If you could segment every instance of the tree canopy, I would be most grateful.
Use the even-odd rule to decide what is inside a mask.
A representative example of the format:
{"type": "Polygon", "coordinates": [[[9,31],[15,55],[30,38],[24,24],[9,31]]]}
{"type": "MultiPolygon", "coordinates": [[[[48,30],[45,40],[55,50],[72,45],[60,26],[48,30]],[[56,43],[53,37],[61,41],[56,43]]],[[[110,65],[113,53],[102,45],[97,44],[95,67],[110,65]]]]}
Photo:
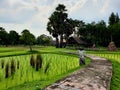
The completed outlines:
{"type": "Polygon", "coordinates": [[[37,37],[37,44],[40,45],[49,45],[52,40],[52,37],[48,36],[44,34],[43,34],[37,37]]]}
{"type": "Polygon", "coordinates": [[[118,12],[116,15],[112,12],[109,18],[109,25],[112,25],[119,22],[119,17],[118,12]]]}
{"type": "Polygon", "coordinates": [[[32,50],[31,44],[32,46],[35,42],[35,37],[32,33],[28,32],[30,31],[26,29],[22,31],[22,34],[20,38],[22,42],[24,42],[25,45],[29,45],[30,49],[31,52],[32,50]]]}
{"type": "MultiPolygon", "coordinates": [[[[98,22],[85,23],[84,21],[70,18],[68,18],[68,15],[67,10],[65,5],[61,4],[59,4],[55,9],[55,11],[50,15],[49,20],[47,23],[47,30],[56,40],[56,47],[63,47],[64,42],[62,41],[66,41],[66,44],[70,35],[74,34],[75,35],[80,38],[81,38],[87,42],[88,46],[94,44],[96,44],[100,46],[108,46],[108,45],[110,41],[114,41],[116,45],[116,46],[120,46],[120,40],[117,38],[120,38],[120,19],[118,13],[114,14],[114,12],[112,12],[110,16],[108,18],[108,23],[109,25],[106,24],[104,20],[102,20],[98,22]]],[[[6,31],[4,27],[0,27],[0,45],[7,45],[5,46],[12,45],[28,45],[30,46],[30,50],[32,50],[32,48],[31,46],[35,44],[44,45],[48,44],[52,39],[51,38],[51,37],[44,35],[44,34],[37,37],[37,40],[35,37],[28,29],[24,29],[21,33],[20,36],[15,30],[11,30],[8,32],[6,31]]]]}
{"type": "Polygon", "coordinates": [[[116,40],[120,35],[118,35],[119,31],[120,24],[119,26],[120,21],[118,13],[114,14],[113,11],[109,17],[109,22],[108,20],[109,26],[107,26],[104,20],[102,20],[96,23],[97,22],[87,23],[87,24],[85,23],[81,20],[73,20],[71,17],[69,20],[68,15],[66,12],[68,10],[66,10],[64,5],[63,4],[59,4],[56,8],[54,12],[51,15],[47,24],[47,30],[52,36],[56,38],[56,47],[60,46],[61,47],[63,39],[64,38],[66,39],[66,43],[70,35],[74,33],[75,34],[77,34],[77,37],[81,38],[86,41],[89,45],[96,44],[102,46],[107,46],[111,40],[112,38],[119,46],[120,42],[116,40]],[[60,37],[60,41],[59,39],[58,37],[60,37]]]}
{"type": "Polygon", "coordinates": [[[9,39],[8,34],[3,27],[0,27],[0,44],[2,45],[6,45],[6,47],[9,43],[8,44],[9,39]]]}
{"type": "Polygon", "coordinates": [[[48,24],[47,25],[47,29],[50,34],[52,34],[52,36],[56,38],[56,47],[62,47],[63,40],[63,36],[65,28],[65,26],[66,22],[65,24],[68,14],[65,12],[67,11],[65,6],[63,4],[59,4],[56,8],[54,12],[53,12],[49,18],[48,24]],[[59,37],[60,35],[60,43],[59,40],[58,35],[59,37]]]}
{"type": "Polygon", "coordinates": [[[71,34],[73,34],[74,31],[75,33],[75,28],[78,27],[82,27],[80,25],[84,24],[81,22],[83,21],[75,20],[71,19],[73,18],[68,18],[68,14],[65,12],[67,11],[65,6],[63,4],[59,4],[56,8],[55,10],[51,15],[47,24],[47,30],[52,36],[56,38],[56,47],[62,47],[63,45],[63,38],[66,39],[66,43],[68,38],[71,34]],[[58,38],[59,37],[61,38],[58,38]]]}
{"type": "Polygon", "coordinates": [[[19,44],[19,40],[20,36],[16,31],[12,30],[9,32],[9,40],[11,45],[14,45],[19,44]]]}

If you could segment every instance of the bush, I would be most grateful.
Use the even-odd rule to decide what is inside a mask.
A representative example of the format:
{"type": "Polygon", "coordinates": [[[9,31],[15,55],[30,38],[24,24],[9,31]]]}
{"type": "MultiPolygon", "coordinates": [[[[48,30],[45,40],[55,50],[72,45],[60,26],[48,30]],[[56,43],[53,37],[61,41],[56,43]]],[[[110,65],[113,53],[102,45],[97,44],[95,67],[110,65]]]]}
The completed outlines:
{"type": "Polygon", "coordinates": [[[30,60],[30,64],[34,69],[35,65],[35,60],[33,55],[32,54],[30,60]]]}
{"type": "Polygon", "coordinates": [[[37,60],[39,64],[39,68],[42,68],[42,56],[39,54],[38,53],[36,60],[37,60]]]}
{"type": "Polygon", "coordinates": [[[41,68],[42,68],[42,56],[39,54],[38,53],[36,60],[36,71],[40,70],[38,69],[41,68]]]}

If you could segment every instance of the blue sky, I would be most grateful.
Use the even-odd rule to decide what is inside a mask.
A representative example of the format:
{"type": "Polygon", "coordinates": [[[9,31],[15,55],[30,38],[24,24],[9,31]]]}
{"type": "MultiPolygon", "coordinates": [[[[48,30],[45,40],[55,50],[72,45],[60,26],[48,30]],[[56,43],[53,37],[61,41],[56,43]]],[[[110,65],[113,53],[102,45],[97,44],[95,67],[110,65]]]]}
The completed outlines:
{"type": "Polygon", "coordinates": [[[75,19],[82,20],[87,23],[90,22],[94,21],[97,22],[101,20],[105,20],[108,24],[108,17],[110,16],[111,12],[118,13],[120,17],[120,0],[0,0],[0,26],[4,27],[6,31],[15,30],[20,34],[22,30],[27,29],[28,29],[36,36],[43,34],[45,34],[49,35],[49,34],[46,30],[46,26],[49,17],[59,3],[65,5],[68,11],[67,12],[69,16],[67,17],[75,19]]]}

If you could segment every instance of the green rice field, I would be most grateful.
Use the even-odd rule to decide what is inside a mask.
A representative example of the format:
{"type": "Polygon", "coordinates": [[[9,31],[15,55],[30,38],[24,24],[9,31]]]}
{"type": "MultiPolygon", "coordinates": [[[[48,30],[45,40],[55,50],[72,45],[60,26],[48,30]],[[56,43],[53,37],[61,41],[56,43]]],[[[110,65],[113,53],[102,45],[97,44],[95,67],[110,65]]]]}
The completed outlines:
{"type": "MultiPolygon", "coordinates": [[[[78,59],[79,61],[78,55],[68,54],[63,52],[76,52],[76,50],[64,49],[57,49],[53,47],[47,47],[41,46],[39,47],[37,46],[32,49],[34,50],[33,52],[29,52],[29,48],[27,47],[0,47],[0,90],[36,90],[36,86],[40,87],[39,88],[38,90],[39,90],[52,83],[60,79],[77,70],[81,68],[82,67],[78,65],[78,59]],[[37,54],[41,54],[41,55],[43,59],[43,64],[42,68],[38,70],[38,71],[30,65],[30,59],[32,54],[36,59],[37,54]],[[9,67],[10,69],[11,62],[13,59],[16,66],[15,67],[15,73],[11,75],[7,78],[5,78],[5,67],[9,62],[9,67]],[[2,68],[2,63],[4,59],[4,68],[2,68]],[[17,64],[19,61],[19,69],[17,68],[17,64]],[[46,68],[49,63],[49,68],[46,71],[46,69],[46,68]]],[[[104,50],[92,51],[87,50],[86,53],[97,55],[106,58],[112,62],[113,72],[112,80],[111,81],[110,90],[120,90],[120,51],[114,52],[110,52],[106,50],[105,51],[105,47],[104,50]]],[[[91,63],[90,62],[90,60],[86,58],[87,64],[91,63]]],[[[10,71],[9,72],[10,74],[10,71]]]]}
{"type": "MultiPolygon", "coordinates": [[[[11,48],[0,48],[1,57],[0,60],[0,90],[36,90],[37,87],[39,90],[52,83],[62,78],[76,70],[80,69],[81,68],[79,65],[79,59],[77,55],[70,55],[62,52],[60,51],[65,51],[70,52],[70,50],[64,49],[57,49],[52,47],[38,48],[33,48],[37,51],[31,53],[25,48],[18,47],[18,49],[13,47],[11,48]],[[30,63],[31,56],[32,54],[35,60],[38,54],[40,54],[42,58],[42,68],[40,68],[37,72],[35,67],[32,67],[30,63]],[[6,70],[7,65],[9,65],[8,68],[9,70],[7,74],[9,74],[9,75],[6,79],[6,70]],[[14,63],[14,73],[10,72],[12,71],[12,60],[14,63]],[[4,61],[4,65],[3,63],[4,61]]],[[[89,59],[86,59],[87,64],[91,63],[89,59]]],[[[84,67],[83,65],[82,67],[84,67]]]]}

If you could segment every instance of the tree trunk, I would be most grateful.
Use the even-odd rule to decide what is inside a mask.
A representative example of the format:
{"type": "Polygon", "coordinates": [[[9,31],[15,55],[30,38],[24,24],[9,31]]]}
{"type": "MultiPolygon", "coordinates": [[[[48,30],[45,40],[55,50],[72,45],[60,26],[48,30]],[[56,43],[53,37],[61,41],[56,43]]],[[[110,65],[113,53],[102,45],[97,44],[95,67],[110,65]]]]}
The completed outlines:
{"type": "Polygon", "coordinates": [[[64,43],[64,49],[67,45],[68,41],[68,37],[67,36],[65,40],[67,41],[64,43]]]}
{"type": "Polygon", "coordinates": [[[56,38],[56,48],[60,47],[59,46],[59,40],[57,36],[56,38]]]}
{"type": "Polygon", "coordinates": [[[29,45],[30,51],[32,51],[32,47],[33,46],[29,45]]]}
{"type": "Polygon", "coordinates": [[[60,35],[60,48],[64,47],[63,46],[63,35],[60,35]]]}

